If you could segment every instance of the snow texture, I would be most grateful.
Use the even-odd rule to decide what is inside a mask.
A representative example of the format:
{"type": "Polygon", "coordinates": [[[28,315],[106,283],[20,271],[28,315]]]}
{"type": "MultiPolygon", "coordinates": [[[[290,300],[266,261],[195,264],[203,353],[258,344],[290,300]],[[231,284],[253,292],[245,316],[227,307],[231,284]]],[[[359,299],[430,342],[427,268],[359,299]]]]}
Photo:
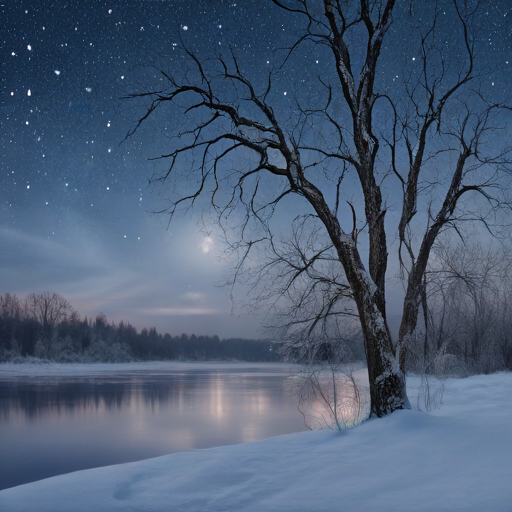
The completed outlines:
{"type": "MultiPolygon", "coordinates": [[[[319,431],[282,436],[247,444],[174,454],[144,461],[77,472],[5,490],[0,493],[0,510],[4,512],[177,511],[198,512],[346,511],[412,512],[417,511],[511,512],[512,505],[512,373],[447,380],[443,408],[431,414],[414,410],[398,411],[385,418],[372,420],[357,428],[343,432],[319,431]]],[[[409,379],[411,403],[420,379],[409,379]]]]}

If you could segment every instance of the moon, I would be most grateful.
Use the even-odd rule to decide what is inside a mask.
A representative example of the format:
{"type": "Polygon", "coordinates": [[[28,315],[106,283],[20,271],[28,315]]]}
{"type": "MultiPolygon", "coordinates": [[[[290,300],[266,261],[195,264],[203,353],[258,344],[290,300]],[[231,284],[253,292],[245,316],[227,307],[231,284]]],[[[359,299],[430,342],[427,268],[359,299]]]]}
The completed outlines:
{"type": "Polygon", "coordinates": [[[213,239],[209,236],[204,238],[200,246],[203,252],[204,253],[208,253],[213,244],[213,239]]]}

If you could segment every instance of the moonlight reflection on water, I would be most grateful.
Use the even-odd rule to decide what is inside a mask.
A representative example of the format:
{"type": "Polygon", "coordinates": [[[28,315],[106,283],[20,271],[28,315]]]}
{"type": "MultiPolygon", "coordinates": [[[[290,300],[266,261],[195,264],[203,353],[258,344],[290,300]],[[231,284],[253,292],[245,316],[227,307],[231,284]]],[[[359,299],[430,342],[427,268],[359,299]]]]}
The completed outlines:
{"type": "Polygon", "coordinates": [[[12,371],[0,370],[0,489],[76,470],[143,459],[174,452],[255,441],[263,438],[307,430],[297,406],[297,399],[293,392],[293,381],[288,377],[298,368],[282,364],[171,363],[120,365],[58,365],[37,367],[9,365],[12,371]]]}

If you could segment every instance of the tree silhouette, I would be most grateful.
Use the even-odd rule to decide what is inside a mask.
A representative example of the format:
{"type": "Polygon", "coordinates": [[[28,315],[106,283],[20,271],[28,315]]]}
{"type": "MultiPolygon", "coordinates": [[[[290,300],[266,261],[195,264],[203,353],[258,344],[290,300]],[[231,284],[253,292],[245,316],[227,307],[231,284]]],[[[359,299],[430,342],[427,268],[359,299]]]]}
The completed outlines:
{"type": "MultiPolygon", "coordinates": [[[[333,281],[332,296],[353,301],[362,328],[369,376],[372,414],[379,417],[408,406],[404,373],[407,353],[417,324],[423,289],[423,276],[438,234],[468,221],[489,222],[503,203],[502,173],[510,170],[508,142],[496,145],[496,133],[506,125],[503,116],[511,112],[505,104],[486,99],[485,69],[476,65],[478,25],[482,23],[482,8],[477,1],[454,1],[448,5],[425,4],[416,26],[413,9],[391,0],[344,2],[332,0],[272,0],[268,4],[303,22],[302,32],[286,51],[280,66],[270,71],[253,70],[233,50],[218,57],[200,56],[184,47],[171,72],[162,71],[163,87],[131,95],[144,105],[144,112],[127,135],[132,136],[142,125],[169,106],[182,116],[182,125],[178,122],[168,151],[159,158],[169,161],[164,172],[153,179],[178,187],[166,211],[171,216],[209,199],[210,209],[240,257],[234,281],[258,246],[295,268],[290,281],[302,278],[327,252],[336,260],[341,280],[333,281]],[[274,221],[288,204],[296,205],[298,200],[324,236],[325,247],[296,262],[283,257],[274,221]],[[315,80],[295,69],[295,82],[309,81],[309,88],[297,86],[297,94],[287,112],[274,90],[296,53],[312,47],[332,63],[330,73],[315,80]],[[402,273],[406,290],[398,338],[393,340],[388,327],[386,304],[386,280],[389,274],[388,257],[391,248],[402,273]],[[402,84],[391,80],[384,67],[404,57],[397,33],[410,45],[415,44],[415,62],[402,71],[402,84]],[[398,219],[387,219],[389,208],[399,212],[398,219]],[[347,185],[349,177],[358,183],[358,191],[347,185]],[[392,34],[393,14],[399,19],[392,34]],[[369,247],[367,258],[361,240],[369,247]]],[[[325,307],[312,321],[325,319],[325,307]]]]}

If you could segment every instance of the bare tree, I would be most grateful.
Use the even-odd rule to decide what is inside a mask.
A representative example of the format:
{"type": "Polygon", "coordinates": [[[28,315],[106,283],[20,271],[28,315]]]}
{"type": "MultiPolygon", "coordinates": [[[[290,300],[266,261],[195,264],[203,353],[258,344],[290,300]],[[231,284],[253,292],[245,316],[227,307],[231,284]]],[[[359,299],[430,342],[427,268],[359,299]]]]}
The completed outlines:
{"type": "Polygon", "coordinates": [[[512,349],[510,337],[507,333],[510,328],[510,257],[506,248],[498,246],[494,247],[488,243],[486,247],[481,243],[470,242],[454,244],[448,240],[444,240],[436,249],[433,260],[427,270],[426,303],[423,307],[427,312],[427,321],[424,331],[423,361],[427,362],[424,366],[427,373],[453,373],[462,367],[465,373],[487,373],[508,368],[508,354],[512,349]]]}
{"type": "Polygon", "coordinates": [[[17,296],[7,293],[4,295],[0,296],[0,317],[5,318],[17,320],[21,319],[23,315],[23,305],[17,296]]]}
{"type": "Polygon", "coordinates": [[[304,215],[293,219],[290,236],[277,239],[270,232],[263,252],[256,253],[260,263],[245,271],[243,277],[253,300],[247,305],[250,311],[252,307],[257,311],[263,308],[270,312],[270,319],[265,325],[265,331],[269,338],[277,340],[277,347],[286,360],[308,365],[320,360],[325,360],[330,353],[339,361],[351,362],[363,358],[359,349],[360,333],[360,323],[350,289],[332,244],[325,236],[315,217],[311,215],[304,215]]]}
{"type": "Polygon", "coordinates": [[[22,320],[23,319],[24,311],[23,305],[16,295],[6,294],[0,296],[0,352],[6,349],[16,352],[19,351],[19,346],[16,339],[16,334],[17,328],[22,320]]]}
{"type": "MultiPolygon", "coordinates": [[[[130,95],[144,103],[145,111],[128,135],[169,105],[183,113],[183,130],[177,129],[169,151],[160,157],[170,163],[156,180],[173,183],[179,188],[166,211],[172,216],[182,208],[189,209],[206,197],[233,248],[242,251],[234,279],[260,245],[290,263],[292,281],[300,277],[316,282],[312,265],[326,253],[336,263],[338,279],[319,281],[329,296],[353,300],[363,334],[370,386],[371,414],[379,417],[408,406],[404,372],[408,345],[412,342],[424,289],[424,276],[434,243],[441,232],[466,221],[490,222],[488,216],[500,206],[500,174],[509,169],[508,147],[493,151],[485,143],[504,125],[500,116],[509,112],[502,103],[488,102],[480,86],[481,70],[475,63],[475,20],[480,14],[478,1],[455,1],[442,21],[437,3],[428,4],[429,25],[410,34],[418,39],[415,67],[403,70],[404,85],[387,85],[378,72],[386,54],[400,55],[390,33],[394,11],[403,18],[407,13],[392,0],[360,0],[354,3],[331,0],[271,0],[275,8],[304,21],[304,30],[286,53],[281,66],[268,73],[264,86],[258,75],[252,77],[234,52],[213,59],[203,58],[184,48],[181,62],[172,72],[161,72],[165,85],[159,90],[130,95]],[[297,204],[298,197],[326,238],[322,248],[300,256],[299,266],[276,247],[274,216],[281,204],[297,204]],[[295,54],[309,45],[327,53],[332,65],[332,74],[310,84],[315,93],[309,96],[298,87],[295,105],[286,114],[275,98],[273,86],[295,54]],[[387,230],[398,240],[396,256],[407,287],[398,339],[393,342],[387,322],[386,287],[389,245],[387,230]],[[441,23],[450,23],[451,36],[462,49],[455,61],[445,49],[446,40],[437,41],[441,23]],[[397,225],[385,219],[389,208],[385,196],[401,206],[397,225]],[[359,201],[347,185],[347,176],[354,176],[359,186],[359,201]],[[367,262],[361,247],[362,233],[368,248],[367,262]]],[[[336,299],[319,303],[323,315],[338,304],[336,299]]]]}
{"type": "Polygon", "coordinates": [[[41,294],[35,294],[33,293],[28,295],[25,302],[28,314],[36,319],[42,327],[42,333],[43,337],[46,341],[50,342],[53,331],[55,327],[72,313],[72,308],[70,304],[65,298],[60,295],[55,293],[46,292],[41,294]]]}

